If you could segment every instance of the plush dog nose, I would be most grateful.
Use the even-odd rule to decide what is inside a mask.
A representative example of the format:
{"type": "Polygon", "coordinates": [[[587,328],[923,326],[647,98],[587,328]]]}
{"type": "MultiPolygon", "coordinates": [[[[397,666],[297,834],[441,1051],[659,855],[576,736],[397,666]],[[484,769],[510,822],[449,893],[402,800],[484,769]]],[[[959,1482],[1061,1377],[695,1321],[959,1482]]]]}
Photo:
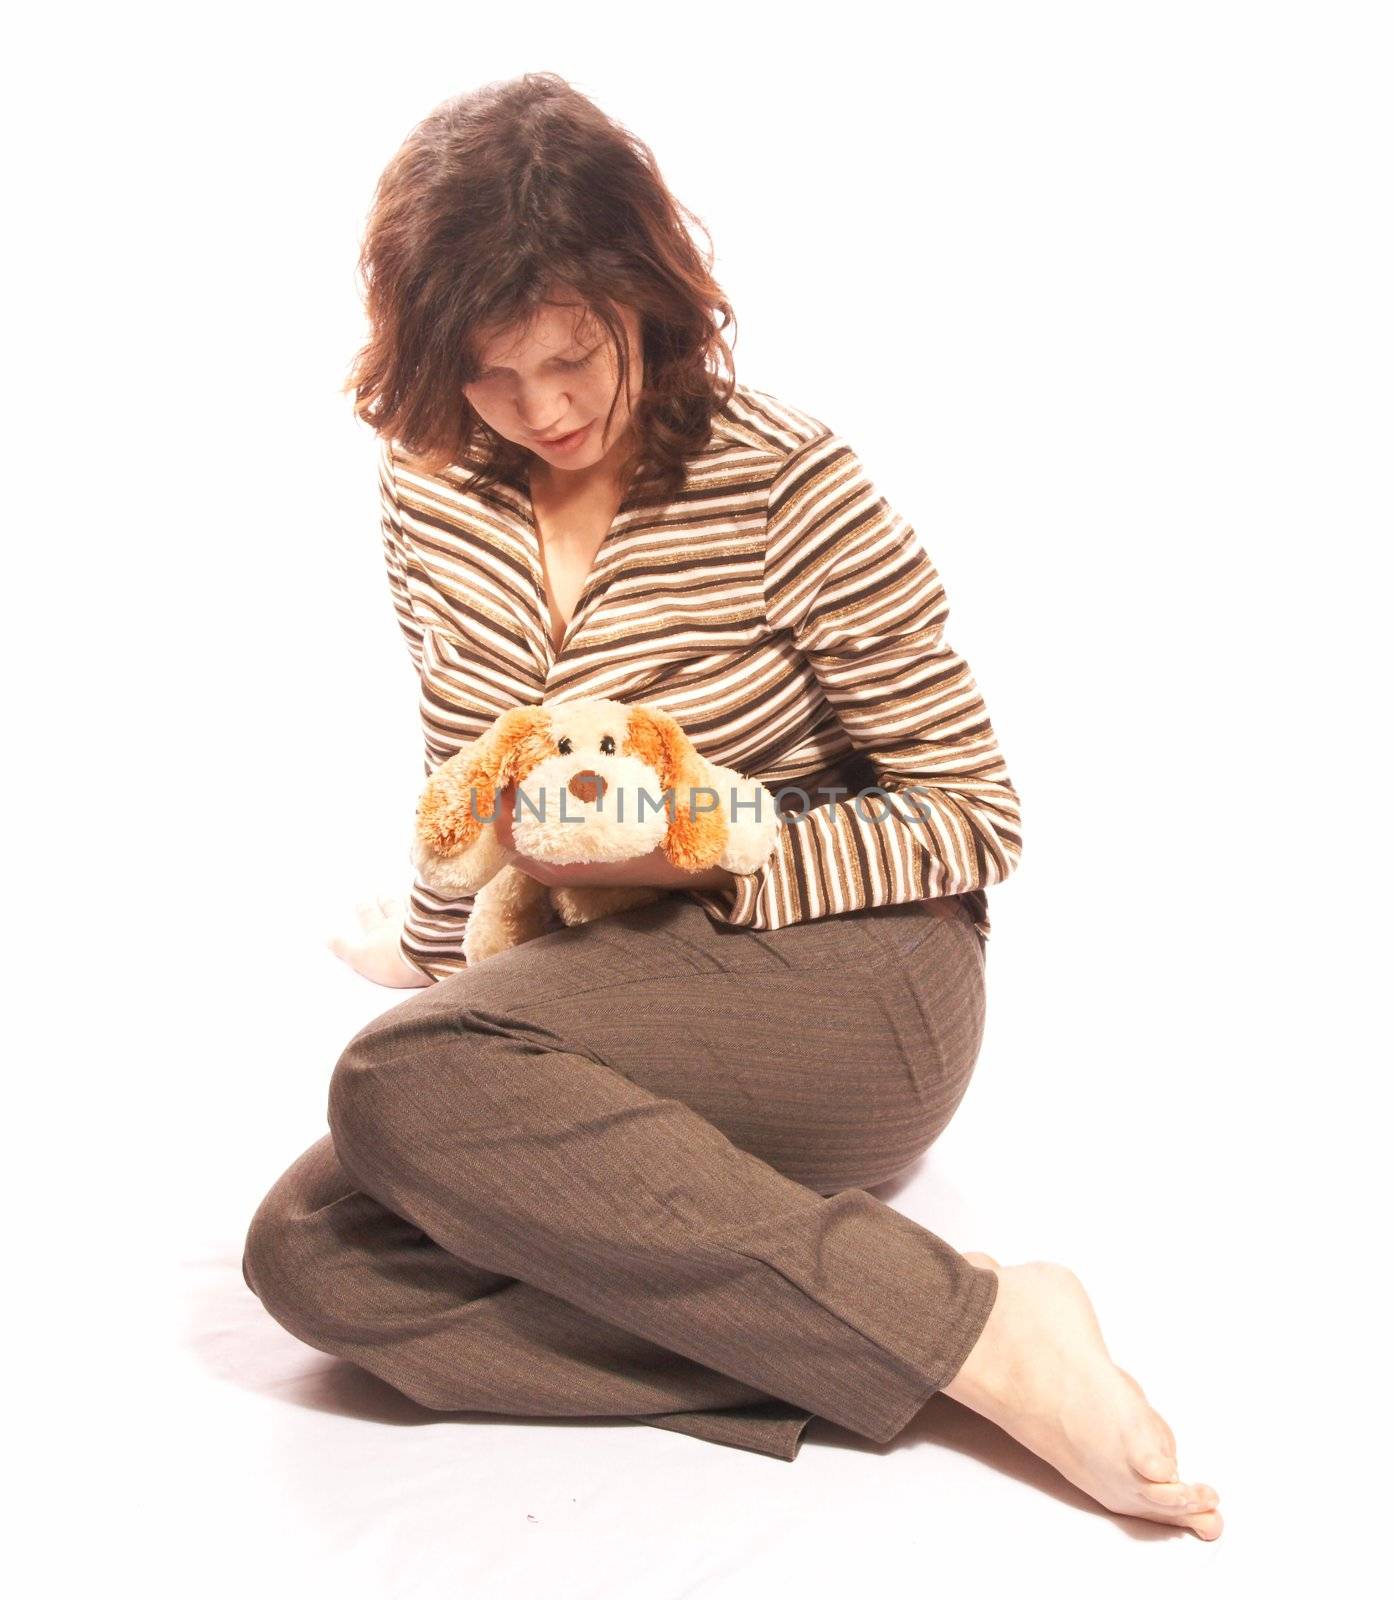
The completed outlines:
{"type": "Polygon", "coordinates": [[[606,790],[605,780],[597,773],[588,769],[575,773],[568,784],[568,791],[576,798],[586,804],[597,804],[606,790]]]}

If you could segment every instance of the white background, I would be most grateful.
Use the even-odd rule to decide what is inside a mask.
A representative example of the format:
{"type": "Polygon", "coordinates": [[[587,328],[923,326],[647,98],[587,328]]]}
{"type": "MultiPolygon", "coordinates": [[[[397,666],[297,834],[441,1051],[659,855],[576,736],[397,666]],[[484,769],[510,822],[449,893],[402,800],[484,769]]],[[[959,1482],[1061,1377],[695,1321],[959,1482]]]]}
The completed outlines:
{"type": "Polygon", "coordinates": [[[20,1538],[41,1565],[25,1593],[85,1593],[127,1574],[153,1594],[676,1596],[1038,1590],[1240,1593],[1359,1571],[1373,1556],[1385,1474],[1387,1050],[1387,552],[1391,529],[1391,49],[1384,6],[1171,4],[467,7],[58,7],[12,31],[5,99],[10,584],[5,639],[16,758],[12,770],[7,1453],[23,1481],[20,1538]],[[881,1195],[961,1248],[1069,1263],[1091,1290],[1109,1345],[1176,1429],[1182,1474],[1218,1486],[1228,1526],[1216,1544],[1104,1513],[1010,1440],[944,1399],[883,1448],[817,1420],[792,1465],[627,1423],[537,1423],[431,1415],[284,1334],[243,1286],[237,1264],[249,1215],[279,1172],[323,1131],[328,1074],[352,1031],[398,999],[338,964],[323,939],[370,889],[404,886],[406,837],[421,770],[414,684],[381,569],[371,437],[339,390],[364,331],[354,265],[374,181],[413,123],[450,93],[544,68],[559,72],[652,145],[667,181],[713,232],[717,276],[738,311],[737,374],[822,418],[853,443],[934,556],[1024,807],[1023,865],[992,897],[988,1031],[973,1088],[913,1181],[881,1195]]]}

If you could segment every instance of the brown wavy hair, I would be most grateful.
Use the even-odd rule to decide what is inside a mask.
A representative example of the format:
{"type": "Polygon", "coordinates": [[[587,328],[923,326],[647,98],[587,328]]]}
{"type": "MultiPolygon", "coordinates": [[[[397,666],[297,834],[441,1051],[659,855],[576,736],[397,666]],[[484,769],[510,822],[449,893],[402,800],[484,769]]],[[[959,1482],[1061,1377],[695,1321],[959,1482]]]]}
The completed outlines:
{"type": "Polygon", "coordinates": [[[731,351],[722,335],[736,318],[712,274],[711,238],[704,225],[670,193],[650,149],[555,73],[537,71],[447,99],[416,125],[377,182],[357,268],[371,331],[341,392],[354,393],[354,413],[433,472],[470,460],[473,488],[504,480],[525,486],[532,452],[498,434],[479,417],[461,390],[478,369],[480,343],[488,330],[530,324],[543,302],[568,289],[609,336],[619,369],[607,428],[629,374],[618,304],[637,310],[642,331],[643,385],[631,408],[635,444],[624,470],[627,499],[670,498],[686,480],[686,459],[709,442],[712,418],[736,385],[731,351]],[[706,236],[707,248],[699,252],[685,222],[692,221],[706,236]]]}

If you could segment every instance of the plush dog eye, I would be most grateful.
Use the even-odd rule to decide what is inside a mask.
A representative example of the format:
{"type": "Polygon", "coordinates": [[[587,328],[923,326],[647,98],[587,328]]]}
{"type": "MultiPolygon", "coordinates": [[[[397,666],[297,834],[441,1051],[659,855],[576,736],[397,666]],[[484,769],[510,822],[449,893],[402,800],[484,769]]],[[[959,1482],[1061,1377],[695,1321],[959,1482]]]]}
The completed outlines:
{"type": "Polygon", "coordinates": [[[600,742],[600,748],[602,753],[611,754],[615,752],[616,747],[613,737],[607,734],[603,736],[600,742]]]}
{"type": "Polygon", "coordinates": [[[558,751],[562,754],[568,754],[572,753],[572,745],[569,737],[563,737],[558,744],[558,751]]]}

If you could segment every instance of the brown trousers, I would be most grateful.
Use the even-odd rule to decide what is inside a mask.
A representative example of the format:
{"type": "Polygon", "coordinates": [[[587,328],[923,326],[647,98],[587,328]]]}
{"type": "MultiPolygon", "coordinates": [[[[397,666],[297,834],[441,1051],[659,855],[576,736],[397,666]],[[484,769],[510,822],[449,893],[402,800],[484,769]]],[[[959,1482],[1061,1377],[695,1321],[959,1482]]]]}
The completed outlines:
{"type": "Polygon", "coordinates": [[[579,928],[560,928],[417,992],[358,1031],[339,1057],[328,1091],[328,1132],[276,1182],[251,1221],[242,1272],[271,1315],[304,1343],[354,1362],[429,1408],[550,1417],[622,1417],[791,1460],[814,1414],[880,1443],[892,1439],[961,1366],[991,1311],[998,1279],[866,1190],[908,1168],[947,1124],[971,1080],[984,1028],[985,945],[958,898],[868,909],[764,933],[719,925],[681,893],[579,928]]]}

